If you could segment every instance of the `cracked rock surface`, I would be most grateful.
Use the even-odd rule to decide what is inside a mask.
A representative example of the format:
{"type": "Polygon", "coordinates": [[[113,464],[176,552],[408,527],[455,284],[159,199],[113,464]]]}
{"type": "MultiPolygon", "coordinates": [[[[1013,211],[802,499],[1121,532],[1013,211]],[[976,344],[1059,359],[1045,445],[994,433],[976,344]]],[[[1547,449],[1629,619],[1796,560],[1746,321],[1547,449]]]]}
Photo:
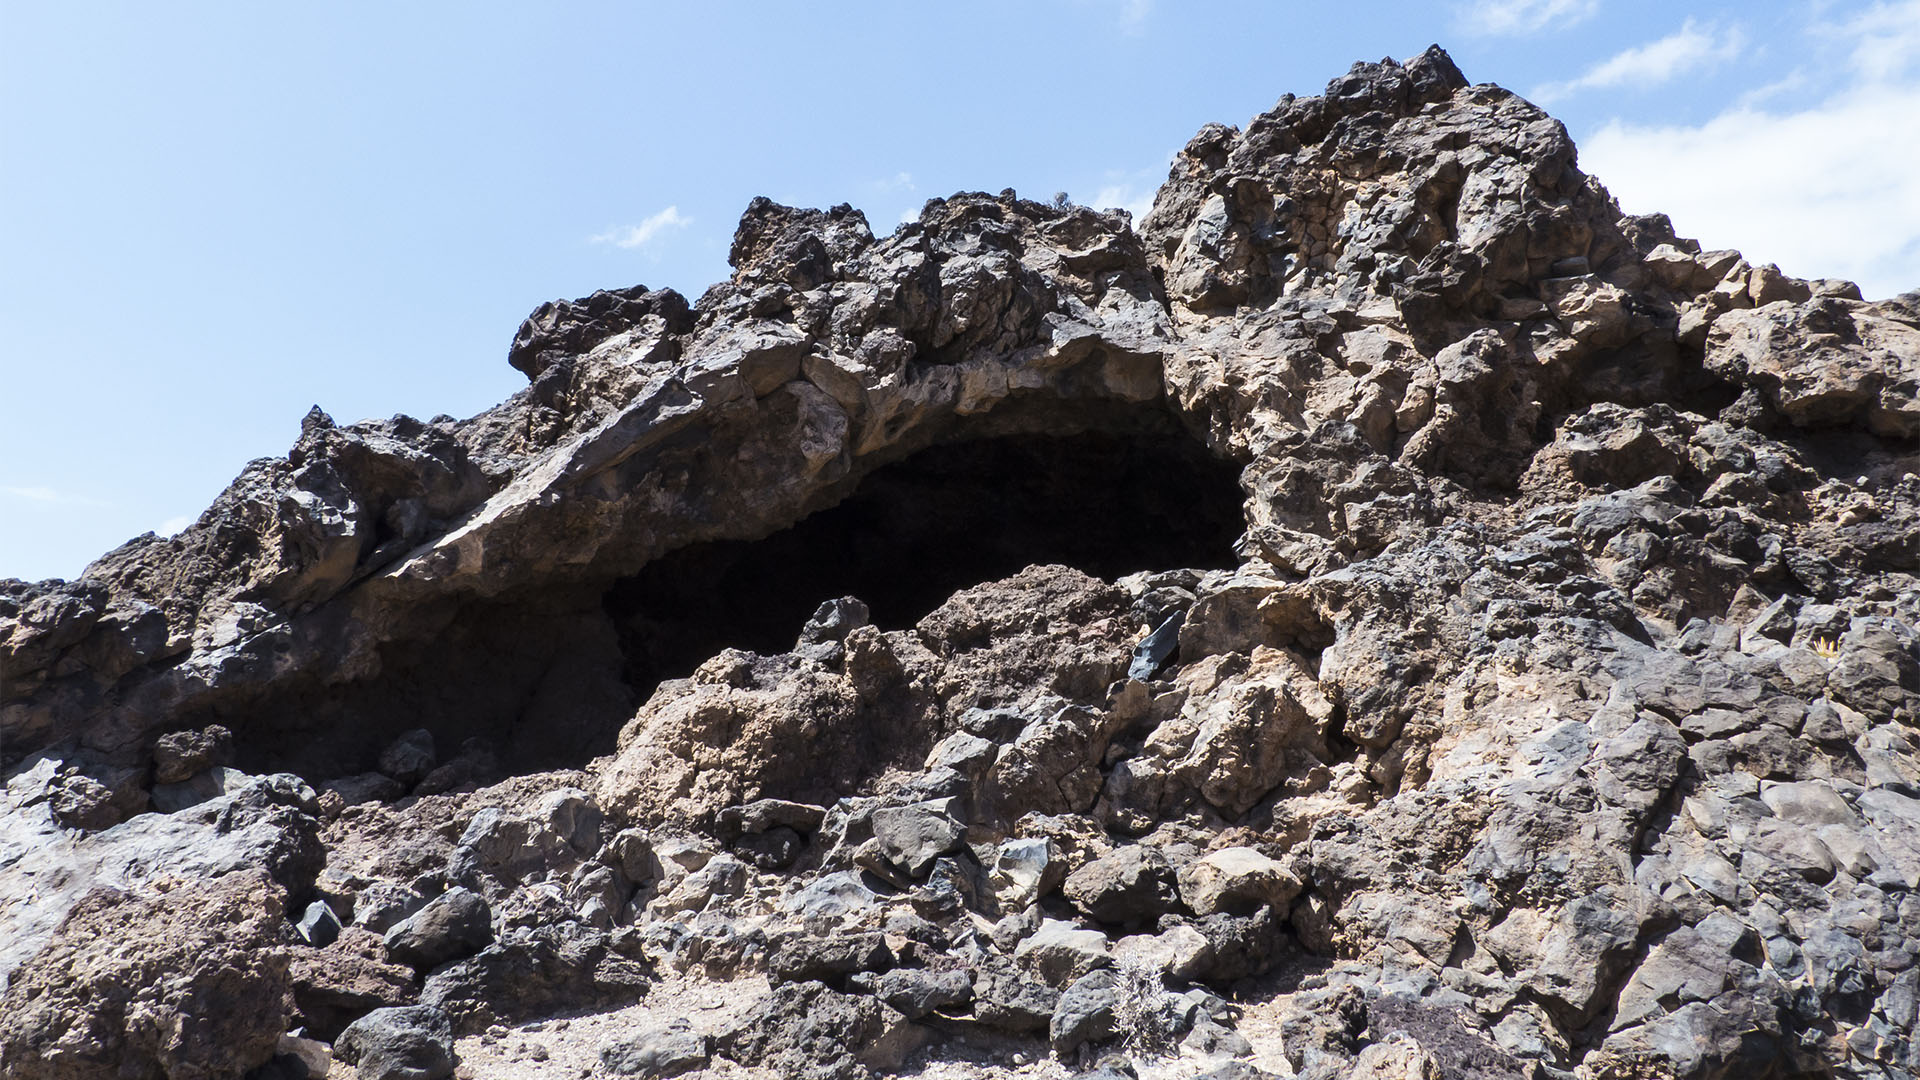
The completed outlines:
{"type": "Polygon", "coordinates": [[[1623,215],[1553,118],[1500,87],[1470,84],[1441,50],[1357,66],[1316,97],[1287,97],[1240,129],[1210,124],[1177,156],[1148,216],[961,193],[880,238],[856,210],[749,205],[732,246],[733,276],[696,300],[639,286],[541,306],[510,346],[529,388],[481,416],[339,424],[315,409],[286,458],[257,461],[185,532],[130,540],[71,582],[0,582],[0,1074],[33,1079],[420,1076],[1580,1078],[1911,1078],[1920,1066],[1920,293],[1869,304],[1849,282],[1800,280],[1676,236],[1664,217],[1623,215]]]}

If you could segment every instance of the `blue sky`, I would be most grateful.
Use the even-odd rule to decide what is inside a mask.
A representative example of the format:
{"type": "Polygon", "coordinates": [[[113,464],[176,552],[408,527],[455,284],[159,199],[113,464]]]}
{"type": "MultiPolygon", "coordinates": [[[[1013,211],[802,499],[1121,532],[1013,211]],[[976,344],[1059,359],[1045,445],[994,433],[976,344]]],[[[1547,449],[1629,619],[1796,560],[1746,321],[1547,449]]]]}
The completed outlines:
{"type": "Polygon", "coordinates": [[[884,233],[934,195],[1001,189],[1144,209],[1177,147],[1206,121],[1241,124],[1285,93],[1316,93],[1357,58],[1408,57],[1439,41],[1473,81],[1498,82],[1543,103],[1575,133],[1583,160],[1633,211],[1668,210],[1682,232],[1803,275],[1854,277],[1875,297],[1920,287],[1920,0],[1698,5],[1612,0],[1371,3],[1054,0],[970,4],[820,3],[59,3],[0,0],[0,577],[73,576],[96,555],[143,531],[181,528],[253,457],[283,454],[313,403],[344,421],[396,413],[471,415],[523,385],[504,357],[517,322],[541,301],[643,282],[696,295],[727,272],[725,254],[739,212],[754,194],[809,206],[851,201],[884,233]]]}

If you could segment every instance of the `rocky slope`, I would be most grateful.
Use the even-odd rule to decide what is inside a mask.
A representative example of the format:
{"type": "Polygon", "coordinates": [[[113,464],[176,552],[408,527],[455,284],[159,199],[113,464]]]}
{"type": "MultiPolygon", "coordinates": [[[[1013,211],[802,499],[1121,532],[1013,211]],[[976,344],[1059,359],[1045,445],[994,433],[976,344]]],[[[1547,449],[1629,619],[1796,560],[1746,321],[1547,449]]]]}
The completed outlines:
{"type": "Polygon", "coordinates": [[[749,206],[731,251],[735,274],[698,300],[636,288],[541,307],[510,349],[530,387],[482,416],[338,425],[316,409],[287,458],[253,462],[193,527],[109,552],[75,582],[0,582],[0,1072],[9,1077],[988,1076],[1426,1078],[1911,1077],[1920,1062],[1920,294],[1868,304],[1848,282],[1798,280],[1676,237],[1665,218],[1623,216],[1553,119],[1497,86],[1470,86],[1441,51],[1358,66],[1315,98],[1287,98],[1240,130],[1209,125],[1180,154],[1148,217],[966,193],[877,240],[858,211],[749,206]]]}

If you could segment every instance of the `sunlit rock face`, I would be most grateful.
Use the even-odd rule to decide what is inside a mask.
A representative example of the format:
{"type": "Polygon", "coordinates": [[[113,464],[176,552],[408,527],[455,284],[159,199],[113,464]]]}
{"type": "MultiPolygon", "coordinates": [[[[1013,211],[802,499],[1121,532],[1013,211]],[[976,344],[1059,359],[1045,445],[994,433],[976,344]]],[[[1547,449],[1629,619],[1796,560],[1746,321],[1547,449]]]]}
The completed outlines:
{"type": "Polygon", "coordinates": [[[286,458],[255,461],[190,529],[128,542],[71,582],[0,582],[0,1073],[29,1077],[250,1075],[440,1075],[1066,1076],[1553,1077],[1908,1077],[1920,1069],[1920,293],[1868,305],[1848,282],[1795,280],[1619,211],[1556,120],[1429,53],[1355,68],[1316,98],[1287,97],[1240,130],[1210,124],[1179,154],[1148,216],[962,193],[879,239],[859,212],[750,204],[732,245],[733,276],[695,301],[639,286],[541,306],[510,345],[529,388],[479,417],[338,424],[316,409],[286,458]]]}

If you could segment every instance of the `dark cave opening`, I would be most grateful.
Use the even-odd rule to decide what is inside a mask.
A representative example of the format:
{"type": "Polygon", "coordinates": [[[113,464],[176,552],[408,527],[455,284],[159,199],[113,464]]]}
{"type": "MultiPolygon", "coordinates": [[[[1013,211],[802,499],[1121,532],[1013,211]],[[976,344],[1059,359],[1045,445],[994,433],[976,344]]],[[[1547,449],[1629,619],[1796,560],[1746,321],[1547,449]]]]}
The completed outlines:
{"type": "Polygon", "coordinates": [[[884,629],[907,629],[959,590],[1012,575],[1030,565],[1060,562],[1107,580],[1142,570],[1227,568],[1237,564],[1234,546],[1244,527],[1236,469],[1181,435],[1119,436],[1091,433],[1072,436],[1013,436],[936,446],[869,474],[849,498],[765,539],[697,544],[659,559],[607,591],[603,606],[619,630],[627,683],[643,698],[664,678],[680,677],[725,647],[769,654],[791,649],[804,622],[823,601],[854,595],[870,607],[874,623],[884,629]]]}
{"type": "Polygon", "coordinates": [[[477,737],[507,774],[577,766],[614,749],[619,731],[662,680],[684,677],[725,647],[775,655],[793,648],[808,617],[825,601],[851,595],[865,602],[881,629],[907,629],[958,591],[1044,563],[1066,564],[1107,579],[1142,570],[1229,568],[1237,563],[1234,547],[1244,528],[1237,468],[1188,437],[1162,429],[1152,433],[1001,436],[938,445],[874,470],[841,501],[763,539],[702,542],[659,557],[630,578],[560,587],[537,586],[451,611],[438,635],[384,646],[378,675],[344,684],[312,686],[244,707],[256,716],[216,716],[241,733],[240,764],[249,771],[293,770],[318,781],[372,770],[381,748],[406,729],[427,728],[445,760],[477,737]]]}

